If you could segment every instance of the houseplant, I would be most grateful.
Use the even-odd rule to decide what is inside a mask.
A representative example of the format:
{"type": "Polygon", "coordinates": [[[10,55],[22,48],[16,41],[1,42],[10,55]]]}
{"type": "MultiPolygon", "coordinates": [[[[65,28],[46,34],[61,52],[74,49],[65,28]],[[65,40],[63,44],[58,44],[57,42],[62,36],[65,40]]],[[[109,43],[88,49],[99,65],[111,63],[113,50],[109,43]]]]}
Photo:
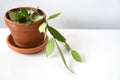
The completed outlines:
{"type": "Polygon", "coordinates": [[[5,17],[4,17],[6,25],[8,26],[11,32],[11,34],[16,44],[20,47],[24,47],[28,48],[37,46],[37,45],[42,43],[44,38],[43,33],[40,33],[38,30],[39,25],[43,23],[45,21],[46,15],[42,10],[39,10],[39,12],[35,9],[37,8],[28,7],[22,8],[23,7],[19,8],[15,8],[10,10],[6,12],[5,17]],[[36,17],[37,16],[33,17],[35,13],[39,13],[39,14],[41,18],[40,20],[36,21],[35,20],[31,20],[31,19],[36,17]],[[27,13],[29,12],[25,9],[28,9],[30,12],[31,10],[35,12],[27,13]],[[23,24],[24,23],[26,24],[23,24]]]}
{"type": "Polygon", "coordinates": [[[28,49],[30,49],[42,44],[46,39],[46,44],[47,42],[46,38],[47,39],[48,39],[46,33],[47,35],[47,31],[51,32],[50,33],[53,37],[53,38],[49,40],[47,45],[46,48],[46,55],[47,57],[52,53],[54,49],[54,48],[55,43],[57,47],[64,64],[65,64],[66,68],[70,71],[73,72],[68,66],[63,53],[58,43],[58,41],[64,44],[66,48],[71,54],[74,59],[79,62],[82,62],[81,58],[80,57],[80,56],[77,51],[73,50],[66,41],[66,38],[54,28],[49,25],[47,21],[55,18],[61,14],[59,13],[57,13],[52,15],[46,19],[46,16],[44,12],[38,8],[24,7],[20,7],[22,8],[15,8],[8,11],[5,15],[5,21],[6,25],[10,28],[11,34],[13,38],[14,42],[17,46],[18,47],[28,49]],[[35,31],[37,32],[34,32],[35,31]],[[36,36],[38,37],[35,37],[36,36]]]}

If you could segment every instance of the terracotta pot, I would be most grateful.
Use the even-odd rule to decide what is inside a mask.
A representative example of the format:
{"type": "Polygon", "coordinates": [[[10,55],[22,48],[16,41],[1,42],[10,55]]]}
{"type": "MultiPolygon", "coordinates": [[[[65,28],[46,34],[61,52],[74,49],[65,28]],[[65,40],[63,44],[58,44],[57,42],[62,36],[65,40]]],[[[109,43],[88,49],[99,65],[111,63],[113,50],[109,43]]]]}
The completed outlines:
{"type": "MultiPolygon", "coordinates": [[[[19,23],[11,21],[8,16],[8,10],[5,14],[4,19],[6,24],[10,30],[11,32],[11,34],[16,45],[20,47],[28,48],[35,47],[43,43],[44,38],[44,34],[39,32],[38,27],[44,22],[46,18],[46,14],[41,10],[40,10],[44,17],[44,18],[36,22],[33,22],[33,23],[29,25],[25,25],[24,23],[19,23]]],[[[36,8],[30,7],[29,7],[25,7],[30,10],[34,10],[35,12],[36,8]]],[[[13,10],[11,11],[17,10],[20,8],[15,8],[10,10],[13,10]]]]}

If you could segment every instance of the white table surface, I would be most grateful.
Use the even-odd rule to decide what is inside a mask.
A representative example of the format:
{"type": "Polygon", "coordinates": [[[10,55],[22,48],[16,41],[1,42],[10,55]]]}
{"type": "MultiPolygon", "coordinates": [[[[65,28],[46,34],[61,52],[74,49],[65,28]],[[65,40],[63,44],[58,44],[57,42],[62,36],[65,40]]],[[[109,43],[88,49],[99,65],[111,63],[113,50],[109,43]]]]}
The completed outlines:
{"type": "Polygon", "coordinates": [[[18,54],[18,53],[12,50],[7,46],[6,42],[6,38],[10,33],[8,29],[0,29],[0,80],[120,80],[120,30],[115,30],[91,29],[60,29],[60,32],[65,35],[65,36],[68,40],[68,42],[71,46],[71,47],[79,52],[84,62],[82,63],[81,63],[76,62],[75,64],[71,57],[70,58],[66,57],[71,55],[65,54],[65,56],[68,62],[68,64],[70,64],[72,68],[76,73],[76,75],[73,74],[66,69],[56,49],[52,55],[48,58],[45,57],[45,51],[42,52],[37,54],[29,55],[18,54]]]}

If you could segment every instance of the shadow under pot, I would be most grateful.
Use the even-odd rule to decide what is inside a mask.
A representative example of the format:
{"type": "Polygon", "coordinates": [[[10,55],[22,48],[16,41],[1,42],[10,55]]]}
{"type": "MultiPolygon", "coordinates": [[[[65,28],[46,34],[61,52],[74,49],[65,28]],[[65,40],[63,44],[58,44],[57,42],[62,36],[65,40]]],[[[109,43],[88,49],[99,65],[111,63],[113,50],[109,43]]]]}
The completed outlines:
{"type": "MultiPolygon", "coordinates": [[[[20,23],[10,20],[8,12],[11,11],[16,11],[20,9],[21,8],[16,8],[12,9],[6,12],[4,18],[6,24],[10,30],[12,36],[15,43],[18,47],[25,48],[30,48],[35,47],[43,43],[44,39],[44,33],[40,33],[38,29],[40,25],[44,22],[46,18],[46,14],[41,10],[39,9],[40,12],[43,16],[43,18],[36,22],[32,22],[31,24],[27,25],[24,23],[20,23]]],[[[26,9],[34,11],[37,9],[35,8],[29,7],[25,7],[26,9]]]]}

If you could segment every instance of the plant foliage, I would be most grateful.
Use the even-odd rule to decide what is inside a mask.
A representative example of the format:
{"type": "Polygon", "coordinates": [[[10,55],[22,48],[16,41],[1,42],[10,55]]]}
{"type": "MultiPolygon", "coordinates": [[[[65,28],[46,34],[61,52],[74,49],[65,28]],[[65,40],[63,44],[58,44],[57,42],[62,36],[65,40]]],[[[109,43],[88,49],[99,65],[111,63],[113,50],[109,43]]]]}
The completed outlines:
{"type": "MultiPolygon", "coordinates": [[[[44,37],[45,39],[46,35],[47,29],[53,37],[54,38],[51,38],[48,42],[47,46],[46,47],[46,57],[48,57],[53,52],[55,44],[56,44],[57,47],[63,62],[67,69],[73,73],[74,73],[69,67],[67,64],[67,61],[66,63],[65,57],[58,43],[59,40],[60,42],[64,43],[64,44],[66,48],[71,54],[74,60],[76,60],[78,62],[82,62],[82,60],[78,52],[72,49],[71,48],[67,42],[66,43],[66,38],[58,31],[47,23],[47,21],[43,22],[39,27],[39,31],[41,32],[44,32],[45,36],[44,37]]],[[[27,9],[22,7],[19,11],[11,11],[7,12],[9,13],[9,16],[10,20],[17,22],[24,23],[28,25],[32,23],[33,22],[35,22],[41,20],[43,17],[43,15],[41,15],[39,9],[38,9],[32,13],[29,13],[29,9],[28,11],[27,9]]],[[[56,13],[54,14],[47,18],[49,19],[46,20],[50,20],[55,18],[59,16],[61,13],[56,13]]]]}
{"type": "Polygon", "coordinates": [[[25,8],[22,7],[18,10],[14,11],[10,11],[8,12],[10,20],[21,23],[24,23],[28,25],[32,23],[32,22],[36,22],[42,19],[43,18],[43,14],[42,16],[39,11],[38,12],[38,8],[37,10],[32,12],[33,11],[29,12],[31,11],[25,8]]]}
{"type": "MultiPolygon", "coordinates": [[[[47,45],[46,49],[46,53],[47,57],[52,53],[54,48],[53,47],[53,43],[56,43],[57,47],[63,62],[66,67],[70,72],[74,73],[69,67],[67,64],[66,59],[65,61],[65,57],[58,43],[56,42],[59,41],[65,44],[66,50],[67,48],[68,52],[69,50],[74,60],[76,60],[78,62],[82,62],[82,60],[78,52],[74,50],[73,51],[67,42],[66,43],[66,38],[58,31],[54,28],[48,24],[46,25],[45,25],[47,30],[48,30],[53,37],[54,38],[50,39],[47,45]]],[[[53,19],[60,15],[60,13],[57,13],[52,15],[47,19],[49,20],[53,19]]]]}

